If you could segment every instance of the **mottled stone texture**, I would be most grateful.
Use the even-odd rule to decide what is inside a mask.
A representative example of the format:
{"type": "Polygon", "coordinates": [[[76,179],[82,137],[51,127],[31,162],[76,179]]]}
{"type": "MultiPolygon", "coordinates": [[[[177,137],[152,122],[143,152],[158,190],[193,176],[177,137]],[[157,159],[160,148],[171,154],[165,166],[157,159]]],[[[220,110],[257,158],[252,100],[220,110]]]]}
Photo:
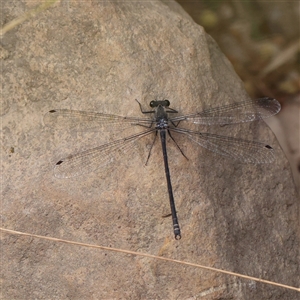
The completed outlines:
{"type": "MultiPolygon", "coordinates": [[[[145,162],[152,139],[142,140],[115,165],[117,169],[107,168],[73,179],[58,179],[53,176],[53,166],[57,160],[65,156],[110,140],[116,137],[105,132],[71,132],[47,128],[43,123],[43,115],[50,109],[63,108],[99,111],[121,115],[142,116],[134,99],[139,99],[146,110],[151,99],[169,99],[172,107],[184,113],[241,100],[247,96],[240,80],[213,40],[175,2],[143,1],[114,2],[102,1],[64,1],[15,28],[1,40],[3,96],[2,109],[2,191],[1,214],[2,227],[42,235],[154,254],[201,264],[295,286],[299,285],[299,229],[298,216],[299,206],[288,163],[270,129],[263,122],[230,127],[230,135],[264,141],[276,148],[277,161],[273,164],[257,165],[241,164],[208,152],[179,137],[177,141],[190,160],[184,158],[173,143],[168,140],[171,173],[178,215],[182,230],[182,240],[174,240],[170,218],[162,218],[170,212],[160,145],[157,141],[147,166],[145,162]]],[[[208,271],[154,260],[3,233],[1,241],[1,255],[2,299],[265,299],[298,299],[299,294],[285,289],[208,271]]],[[[32,7],[33,3],[26,1],[7,1],[2,4],[2,22],[8,22],[32,7]]],[[[210,131],[221,134],[229,131],[227,126],[215,127],[210,131]]]]}

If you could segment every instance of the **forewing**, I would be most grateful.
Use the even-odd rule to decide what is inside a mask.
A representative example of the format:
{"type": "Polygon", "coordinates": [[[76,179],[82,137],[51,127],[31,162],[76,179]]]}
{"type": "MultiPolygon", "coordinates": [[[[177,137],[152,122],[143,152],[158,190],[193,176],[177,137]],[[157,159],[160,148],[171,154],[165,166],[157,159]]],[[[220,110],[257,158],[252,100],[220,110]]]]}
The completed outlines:
{"type": "Polygon", "coordinates": [[[52,110],[45,114],[44,119],[44,123],[48,126],[52,128],[61,130],[80,131],[100,131],[105,129],[106,127],[108,131],[119,129],[124,129],[128,127],[136,125],[140,125],[148,127],[151,127],[152,123],[151,119],[129,117],[125,117],[111,114],[107,114],[84,111],[71,110],[65,109],[56,109],[52,110]]]}
{"type": "Polygon", "coordinates": [[[248,99],[244,101],[214,108],[208,109],[198,113],[175,117],[170,119],[175,123],[181,121],[188,121],[196,124],[207,125],[219,124],[220,125],[240,123],[247,122],[264,119],[278,113],[281,107],[279,102],[275,99],[267,97],[254,100],[248,99]]]}
{"type": "Polygon", "coordinates": [[[135,143],[140,139],[146,136],[155,131],[155,129],[150,129],[141,133],[125,138],[121,139],[105,144],[99,146],[92,149],[87,150],[74,155],[71,155],[57,162],[54,168],[54,175],[59,178],[69,178],[88,173],[113,162],[117,162],[123,158],[125,153],[133,148],[135,143]]]}

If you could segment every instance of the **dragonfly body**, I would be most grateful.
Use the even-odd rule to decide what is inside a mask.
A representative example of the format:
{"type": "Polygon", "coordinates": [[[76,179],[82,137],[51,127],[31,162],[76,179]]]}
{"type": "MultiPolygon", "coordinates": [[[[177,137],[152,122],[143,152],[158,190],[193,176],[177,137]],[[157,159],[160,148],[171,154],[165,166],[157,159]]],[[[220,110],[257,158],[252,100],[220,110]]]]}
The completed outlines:
{"type": "MultiPolygon", "coordinates": [[[[51,127],[81,131],[92,128],[97,128],[108,131],[122,129],[129,127],[138,126],[144,130],[122,139],[118,139],[91,149],[69,156],[58,161],[54,168],[55,177],[67,178],[84,174],[95,170],[100,167],[122,158],[123,154],[134,147],[135,142],[151,134],[155,134],[153,145],[159,131],[162,147],[166,178],[173,221],[173,229],[176,240],[181,238],[180,228],[178,222],[174,200],[167,155],[166,139],[167,133],[181,152],[185,156],[172,136],[172,132],[180,133],[194,143],[218,154],[247,163],[271,163],[274,159],[273,148],[265,143],[245,140],[228,136],[224,136],[192,130],[186,127],[189,123],[208,126],[215,125],[228,125],[261,120],[276,114],[280,111],[280,103],[275,99],[266,97],[253,100],[247,99],[240,102],[208,109],[200,112],[194,112],[190,114],[171,116],[178,113],[175,109],[169,107],[170,103],[168,100],[154,100],[150,102],[150,106],[154,110],[144,111],[139,103],[142,114],[153,114],[153,118],[124,117],[117,115],[71,110],[63,109],[51,110],[44,116],[44,123],[51,127]]],[[[147,161],[150,157],[151,147],[147,161]]]]}
{"type": "MultiPolygon", "coordinates": [[[[167,152],[166,141],[166,131],[170,136],[169,127],[169,122],[168,113],[178,113],[176,110],[168,108],[171,103],[167,100],[159,100],[155,101],[151,101],[149,106],[156,109],[153,111],[146,111],[146,112],[141,109],[142,113],[154,113],[155,115],[154,120],[155,118],[155,126],[156,132],[155,139],[158,131],[159,131],[160,135],[161,142],[163,155],[165,172],[169,197],[172,218],[174,235],[176,240],[181,238],[181,233],[177,215],[174,199],[170,173],[169,169],[167,152]]],[[[150,151],[149,154],[150,156],[150,151]]]]}

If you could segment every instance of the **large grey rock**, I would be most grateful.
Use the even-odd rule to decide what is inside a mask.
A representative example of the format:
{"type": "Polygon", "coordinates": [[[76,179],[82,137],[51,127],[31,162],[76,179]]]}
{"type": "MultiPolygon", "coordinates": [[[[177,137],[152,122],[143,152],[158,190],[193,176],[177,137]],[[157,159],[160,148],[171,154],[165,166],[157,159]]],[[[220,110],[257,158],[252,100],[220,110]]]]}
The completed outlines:
{"type": "MultiPolygon", "coordinates": [[[[103,132],[70,132],[50,129],[43,124],[43,116],[49,109],[60,108],[88,110],[131,116],[142,116],[134,99],[139,99],[146,110],[152,99],[170,99],[172,107],[183,113],[238,101],[247,97],[242,83],[213,40],[173,2],[140,2],[118,3],[90,1],[63,2],[21,25],[3,38],[2,81],[3,181],[1,215],[3,228],[77,241],[150,253],[215,267],[294,286],[299,285],[299,207],[288,163],[271,131],[263,122],[233,126],[230,130],[232,136],[265,141],[276,149],[276,163],[257,165],[243,164],[215,155],[180,138],[178,142],[188,157],[188,161],[182,156],[172,142],[168,141],[171,174],[182,236],[180,241],[174,240],[170,218],[161,218],[170,212],[160,144],[156,142],[148,166],[144,165],[152,139],[141,141],[135,152],[127,153],[114,169],[102,169],[83,176],[70,179],[58,179],[53,176],[53,165],[62,157],[102,143],[116,137],[103,132]]],[[[96,250],[14,235],[2,234],[2,299],[245,299],[297,299],[297,294],[293,291],[194,268],[137,257],[96,250]]],[[[3,13],[7,21],[19,15],[26,6],[8,1],[3,4],[3,13]]],[[[213,127],[212,132],[225,133],[229,127],[213,127]]]]}

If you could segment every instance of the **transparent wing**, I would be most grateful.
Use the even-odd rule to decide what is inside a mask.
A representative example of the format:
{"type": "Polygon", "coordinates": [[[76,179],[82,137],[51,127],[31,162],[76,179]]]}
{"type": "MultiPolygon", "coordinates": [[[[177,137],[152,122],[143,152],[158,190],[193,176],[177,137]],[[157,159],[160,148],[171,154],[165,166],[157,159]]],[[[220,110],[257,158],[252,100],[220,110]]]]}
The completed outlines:
{"type": "Polygon", "coordinates": [[[251,141],[230,137],[207,133],[202,133],[185,129],[177,128],[170,128],[170,130],[183,134],[191,140],[201,146],[211,151],[231,158],[237,160],[241,162],[258,164],[261,163],[271,163],[275,159],[274,155],[274,151],[272,147],[263,143],[259,142],[251,141]]]}
{"type": "Polygon", "coordinates": [[[48,126],[57,129],[71,130],[78,131],[90,131],[95,130],[99,131],[109,127],[111,131],[119,128],[123,129],[135,125],[139,125],[151,127],[152,123],[153,123],[151,119],[118,116],[118,115],[98,113],[93,112],[72,110],[64,109],[56,109],[52,110],[45,114],[44,119],[44,123],[48,126]]]}
{"type": "Polygon", "coordinates": [[[99,146],[82,152],[74,155],[71,155],[57,162],[54,168],[54,175],[59,178],[69,178],[88,173],[113,162],[120,160],[125,153],[129,150],[133,148],[137,140],[146,136],[155,131],[157,129],[149,129],[149,130],[142,132],[138,134],[134,135],[105,144],[99,146]]]}
{"type": "Polygon", "coordinates": [[[223,106],[213,108],[205,110],[201,112],[172,118],[171,119],[172,122],[187,121],[197,124],[207,125],[218,124],[222,125],[239,123],[248,122],[259,120],[272,116],[279,112],[281,107],[279,102],[275,99],[267,97],[254,100],[248,99],[244,101],[223,106]]]}

